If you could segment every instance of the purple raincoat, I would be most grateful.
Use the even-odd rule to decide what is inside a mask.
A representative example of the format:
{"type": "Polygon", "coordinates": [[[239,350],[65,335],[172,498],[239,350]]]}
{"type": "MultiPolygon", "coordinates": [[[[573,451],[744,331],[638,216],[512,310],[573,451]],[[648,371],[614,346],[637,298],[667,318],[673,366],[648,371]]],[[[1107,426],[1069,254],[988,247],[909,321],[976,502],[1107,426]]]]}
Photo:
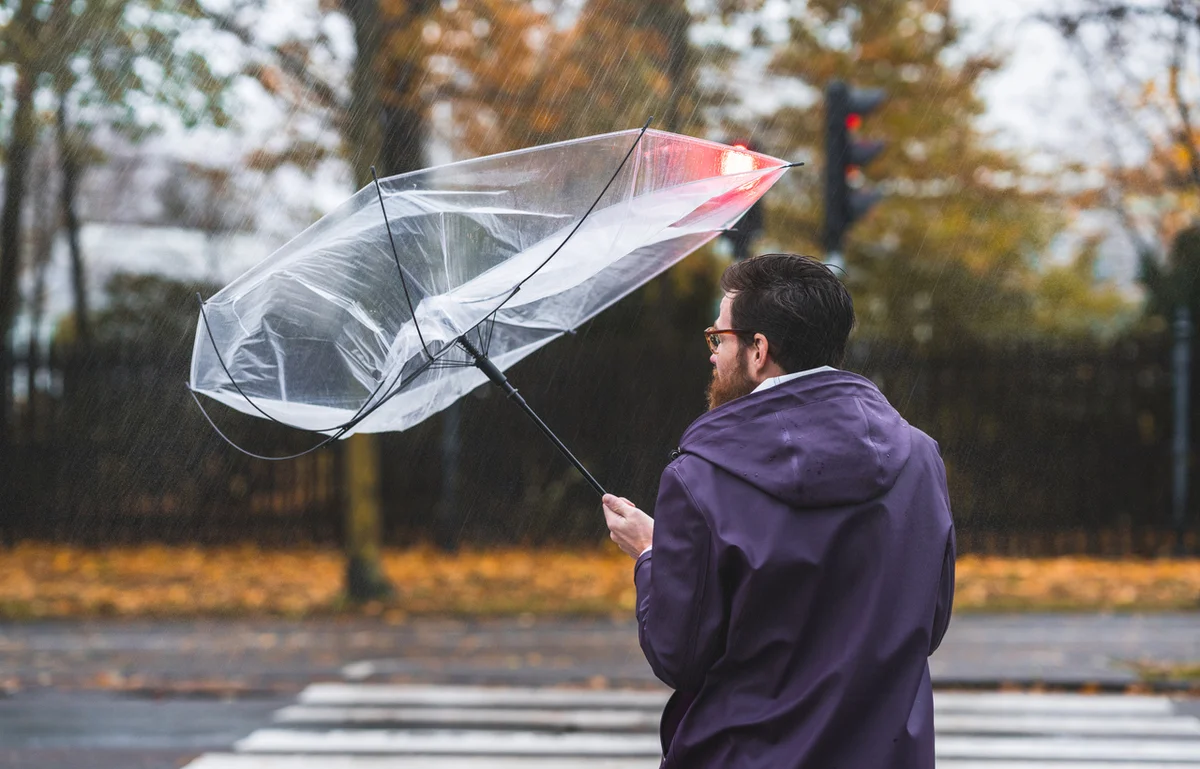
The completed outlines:
{"type": "Polygon", "coordinates": [[[904,421],[869,380],[841,370],[803,376],[730,402],[697,419],[684,434],[679,454],[663,472],[655,513],[654,545],[635,565],[640,644],[656,675],[675,691],[662,717],[663,767],[694,769],[911,769],[934,767],[933,701],[927,658],[939,645],[950,619],[956,551],[944,469],[936,442],[904,421]]]}

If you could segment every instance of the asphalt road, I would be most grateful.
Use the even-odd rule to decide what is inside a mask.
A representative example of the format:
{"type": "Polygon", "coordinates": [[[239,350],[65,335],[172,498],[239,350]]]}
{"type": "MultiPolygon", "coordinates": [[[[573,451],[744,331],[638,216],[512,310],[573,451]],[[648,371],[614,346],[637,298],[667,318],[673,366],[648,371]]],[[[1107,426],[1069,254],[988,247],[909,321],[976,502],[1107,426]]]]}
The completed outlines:
{"type": "Polygon", "coordinates": [[[169,769],[181,766],[202,753],[228,749],[231,744],[269,721],[270,714],[290,699],[279,696],[229,700],[213,698],[173,698],[155,699],[101,691],[63,691],[48,689],[15,692],[0,702],[0,765],[8,769],[169,769]]]}
{"type": "MultiPolygon", "coordinates": [[[[182,765],[198,754],[222,749],[269,722],[270,716],[310,683],[324,681],[512,685],[576,685],[657,688],[638,647],[635,624],[627,620],[414,620],[391,626],[375,620],[321,620],[299,621],[118,622],[114,621],[2,623],[0,626],[0,766],[16,769],[165,769],[182,765]]],[[[1017,684],[1120,687],[1136,679],[1128,662],[1200,663],[1200,614],[1135,616],[956,616],[942,648],[930,661],[937,686],[984,688],[1017,684]]],[[[1182,701],[1179,707],[1200,716],[1200,701],[1182,701]]]]}
{"type": "MultiPolygon", "coordinates": [[[[638,648],[635,623],[624,619],[481,620],[417,619],[394,625],[363,619],[315,620],[127,622],[111,621],[0,623],[0,688],[14,691],[45,687],[136,690],[152,694],[198,693],[261,695],[293,693],[314,680],[377,680],[401,682],[524,684],[584,683],[647,687],[656,683],[638,648]]],[[[1019,682],[1128,684],[1137,679],[1129,663],[1200,663],[1200,613],[1161,615],[956,615],[942,646],[930,661],[935,681],[943,685],[1019,682]]]]}

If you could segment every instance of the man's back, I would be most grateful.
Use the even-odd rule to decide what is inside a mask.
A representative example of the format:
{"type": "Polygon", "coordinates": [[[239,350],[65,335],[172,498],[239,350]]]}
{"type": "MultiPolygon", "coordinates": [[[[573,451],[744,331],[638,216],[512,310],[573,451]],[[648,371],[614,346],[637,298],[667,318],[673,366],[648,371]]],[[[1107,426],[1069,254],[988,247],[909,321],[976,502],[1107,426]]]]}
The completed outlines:
{"type": "Polygon", "coordinates": [[[677,691],[662,719],[666,767],[864,767],[933,767],[933,716],[927,657],[940,641],[949,617],[953,585],[953,532],[943,466],[933,441],[903,421],[868,379],[832,370],[803,377],[730,402],[698,419],[683,436],[680,455],[665,471],[655,512],[654,547],[636,563],[641,646],[659,677],[677,691]]]}

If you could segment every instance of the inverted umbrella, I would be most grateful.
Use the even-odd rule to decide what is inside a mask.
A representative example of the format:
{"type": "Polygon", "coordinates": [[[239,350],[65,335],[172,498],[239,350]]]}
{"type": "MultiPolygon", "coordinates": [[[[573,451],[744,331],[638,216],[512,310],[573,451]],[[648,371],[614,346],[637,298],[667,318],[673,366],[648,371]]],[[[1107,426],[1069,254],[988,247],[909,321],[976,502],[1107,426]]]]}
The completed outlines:
{"type": "Polygon", "coordinates": [[[739,147],[641,128],[473,159],[374,181],[202,304],[188,387],[242,412],[328,436],[314,448],[357,432],[400,431],[412,427],[490,379],[523,408],[600,494],[602,487],[509,384],[502,371],[559,336],[571,331],[733,225],[792,164],[739,147]]]}

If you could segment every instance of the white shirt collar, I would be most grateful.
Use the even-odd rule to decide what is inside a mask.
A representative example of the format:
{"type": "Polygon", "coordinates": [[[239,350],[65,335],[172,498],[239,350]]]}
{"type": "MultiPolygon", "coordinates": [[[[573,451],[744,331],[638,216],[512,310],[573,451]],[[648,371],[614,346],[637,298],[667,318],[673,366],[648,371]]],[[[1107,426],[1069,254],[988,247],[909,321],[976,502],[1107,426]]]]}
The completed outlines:
{"type": "Polygon", "coordinates": [[[766,379],[755,388],[752,392],[757,392],[765,390],[791,380],[821,372],[837,370],[830,366],[819,367],[783,375],[766,379]]]}
{"type": "MultiPolygon", "coordinates": [[[[815,368],[783,375],[766,379],[755,388],[752,392],[757,392],[765,390],[788,381],[809,375],[827,371],[832,371],[837,370],[829,366],[822,366],[815,368]]],[[[640,556],[652,551],[652,546],[649,546],[642,551],[640,556]]]]}

